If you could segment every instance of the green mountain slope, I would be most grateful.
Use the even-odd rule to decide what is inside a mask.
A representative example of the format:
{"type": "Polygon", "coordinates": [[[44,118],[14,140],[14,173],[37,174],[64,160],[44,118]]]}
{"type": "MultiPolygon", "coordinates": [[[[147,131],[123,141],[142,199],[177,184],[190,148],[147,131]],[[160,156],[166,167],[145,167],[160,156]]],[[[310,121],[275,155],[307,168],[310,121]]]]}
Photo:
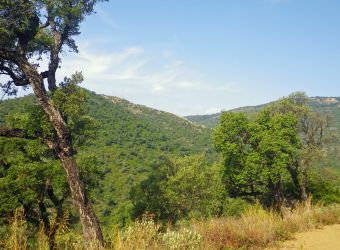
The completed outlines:
{"type": "Polygon", "coordinates": [[[94,153],[99,159],[106,173],[103,183],[103,191],[99,192],[96,207],[102,219],[110,223],[121,223],[130,219],[129,216],[132,205],[129,199],[129,194],[130,188],[147,176],[150,171],[150,167],[162,156],[166,155],[171,156],[179,156],[200,153],[205,153],[211,159],[215,158],[216,154],[213,148],[210,133],[210,129],[200,126],[195,125],[184,118],[165,112],[134,104],[122,99],[115,97],[101,96],[91,93],[88,104],[89,115],[95,118],[101,125],[98,136],[94,142],[83,149],[83,152],[89,152],[94,153]]]}
{"type": "MultiPolygon", "coordinates": [[[[219,159],[213,147],[211,136],[211,129],[218,123],[220,114],[201,116],[193,116],[184,118],[165,112],[134,104],[126,100],[115,97],[100,95],[88,91],[87,109],[88,115],[96,119],[99,125],[96,138],[78,149],[79,154],[93,155],[98,158],[99,163],[105,175],[102,181],[102,187],[94,192],[94,205],[101,221],[106,225],[123,224],[131,219],[132,204],[129,197],[129,193],[132,187],[148,176],[151,170],[151,166],[164,156],[180,156],[200,153],[204,153],[211,161],[219,159]]],[[[311,99],[310,105],[317,110],[331,114],[334,118],[334,131],[340,131],[340,98],[324,98],[318,97],[311,99]]],[[[15,112],[20,113],[25,111],[26,106],[35,102],[34,96],[30,95],[25,97],[8,100],[0,103],[0,125],[7,114],[15,112]]],[[[339,144],[333,144],[328,149],[327,165],[334,165],[339,166],[339,144]]],[[[235,112],[245,112],[253,116],[263,105],[252,107],[245,107],[233,110],[235,112]]]]}
{"type": "MultiPolygon", "coordinates": [[[[87,109],[88,115],[96,119],[99,125],[96,138],[78,150],[79,154],[92,154],[96,156],[105,174],[101,189],[95,191],[95,208],[101,220],[106,224],[119,223],[130,220],[130,211],[132,205],[129,199],[130,189],[149,174],[152,165],[156,163],[162,156],[180,156],[199,153],[205,153],[210,160],[216,159],[217,155],[213,148],[211,138],[211,129],[194,124],[186,119],[169,113],[134,104],[126,100],[115,97],[100,95],[88,91],[87,109]]],[[[0,124],[7,114],[15,112],[25,112],[25,107],[35,101],[34,96],[30,95],[25,97],[8,100],[0,103],[0,124]]]]}

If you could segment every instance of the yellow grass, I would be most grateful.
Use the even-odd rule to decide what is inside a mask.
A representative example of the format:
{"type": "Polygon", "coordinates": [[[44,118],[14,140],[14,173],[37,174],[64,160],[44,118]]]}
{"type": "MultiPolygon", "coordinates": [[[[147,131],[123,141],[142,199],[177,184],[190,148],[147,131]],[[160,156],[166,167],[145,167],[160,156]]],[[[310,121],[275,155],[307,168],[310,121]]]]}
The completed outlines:
{"type": "MultiPolygon", "coordinates": [[[[259,206],[254,206],[249,209],[238,218],[230,217],[214,218],[201,221],[192,221],[186,226],[182,226],[175,229],[162,227],[151,219],[147,217],[137,221],[127,229],[123,230],[116,229],[106,234],[106,249],[110,250],[161,249],[177,250],[196,249],[260,249],[272,245],[281,240],[289,239],[293,233],[311,230],[320,227],[324,225],[340,223],[340,205],[326,206],[312,206],[310,201],[300,204],[294,210],[284,209],[281,215],[270,211],[266,211],[259,206]]],[[[19,211],[13,220],[10,233],[2,244],[8,249],[26,249],[27,245],[27,239],[24,234],[25,223],[22,216],[19,211]]],[[[91,250],[91,244],[85,248],[81,236],[71,231],[67,232],[59,232],[56,238],[56,244],[59,249],[82,249],[91,250]]],[[[40,231],[36,238],[36,249],[47,249],[46,241],[40,231]]]]}
{"type": "Polygon", "coordinates": [[[284,210],[282,216],[272,212],[265,211],[261,208],[257,207],[253,207],[242,215],[241,218],[221,218],[211,219],[206,221],[196,222],[192,224],[193,229],[201,235],[203,239],[201,245],[203,249],[220,249],[224,247],[235,248],[262,248],[281,240],[289,239],[293,233],[310,230],[324,225],[340,223],[340,205],[324,207],[320,206],[312,206],[310,201],[300,204],[293,210],[284,210]]]}
{"type": "Polygon", "coordinates": [[[4,249],[13,250],[23,250],[27,249],[27,224],[25,220],[24,219],[24,213],[23,209],[17,209],[11,221],[10,229],[10,233],[7,239],[2,243],[4,249]]]}

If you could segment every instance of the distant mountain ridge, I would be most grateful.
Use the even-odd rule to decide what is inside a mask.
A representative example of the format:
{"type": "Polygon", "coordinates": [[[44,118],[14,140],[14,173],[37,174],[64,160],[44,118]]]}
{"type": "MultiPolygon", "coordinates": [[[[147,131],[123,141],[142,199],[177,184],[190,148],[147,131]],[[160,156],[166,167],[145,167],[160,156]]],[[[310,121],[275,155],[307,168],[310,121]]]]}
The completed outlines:
{"type": "MultiPolygon", "coordinates": [[[[334,133],[334,137],[328,145],[325,151],[327,155],[322,165],[326,167],[332,167],[340,170],[340,97],[325,97],[318,96],[314,97],[309,97],[309,106],[316,111],[322,113],[329,115],[331,117],[332,123],[331,128],[335,134],[334,133]]],[[[214,114],[208,115],[200,115],[186,116],[187,119],[199,125],[204,126],[208,128],[213,128],[217,126],[219,122],[222,112],[214,114]]],[[[256,113],[262,108],[271,103],[261,105],[241,107],[239,108],[228,110],[230,112],[243,112],[247,114],[251,117],[254,117],[256,113]]]]}
{"type": "MultiPolygon", "coordinates": [[[[325,97],[318,96],[314,97],[309,97],[309,105],[317,111],[325,112],[329,111],[335,118],[340,117],[340,97],[325,97]]],[[[221,112],[212,114],[204,115],[195,115],[185,116],[188,120],[194,123],[211,128],[214,128],[218,124],[220,116],[223,111],[221,112]]],[[[243,112],[251,115],[255,113],[267,105],[271,104],[272,102],[267,103],[259,105],[251,106],[247,106],[226,110],[224,111],[233,112],[243,112]]],[[[339,122],[340,124],[340,119],[339,122]]]]}

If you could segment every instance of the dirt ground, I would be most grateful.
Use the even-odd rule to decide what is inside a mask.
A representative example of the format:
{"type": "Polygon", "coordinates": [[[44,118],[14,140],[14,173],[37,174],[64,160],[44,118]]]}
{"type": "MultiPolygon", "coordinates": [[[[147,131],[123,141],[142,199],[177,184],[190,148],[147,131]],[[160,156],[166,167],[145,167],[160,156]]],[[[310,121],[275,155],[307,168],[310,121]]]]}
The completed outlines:
{"type": "Polygon", "coordinates": [[[340,250],[340,223],[335,225],[326,226],[321,229],[316,229],[312,231],[300,233],[294,235],[294,239],[281,243],[277,248],[271,248],[271,250],[275,249],[286,250],[298,250],[296,249],[303,250],[340,250]]]}

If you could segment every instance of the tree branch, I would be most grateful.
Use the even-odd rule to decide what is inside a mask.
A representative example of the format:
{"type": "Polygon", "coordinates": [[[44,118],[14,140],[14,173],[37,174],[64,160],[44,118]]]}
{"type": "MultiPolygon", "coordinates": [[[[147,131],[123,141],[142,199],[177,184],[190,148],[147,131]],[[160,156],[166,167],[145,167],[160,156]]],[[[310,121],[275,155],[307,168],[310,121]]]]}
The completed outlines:
{"type": "Polygon", "coordinates": [[[0,136],[5,137],[10,137],[26,139],[36,139],[38,138],[30,135],[28,135],[27,131],[20,129],[16,128],[0,127],[0,136]]]}
{"type": "Polygon", "coordinates": [[[41,72],[40,75],[41,75],[43,79],[48,78],[49,71],[43,71],[45,72],[41,72]]]}
{"type": "Polygon", "coordinates": [[[69,193],[68,191],[63,195],[62,199],[59,200],[54,193],[53,187],[51,183],[51,179],[47,179],[49,180],[46,183],[46,190],[49,197],[52,202],[57,209],[61,207],[63,203],[66,198],[64,198],[65,196],[67,197],[69,193]]]}
{"type": "Polygon", "coordinates": [[[49,22],[53,36],[54,39],[53,44],[51,48],[50,55],[50,60],[48,70],[48,79],[47,77],[48,83],[48,89],[52,92],[53,92],[57,89],[56,82],[55,73],[58,68],[60,59],[59,60],[59,55],[61,48],[61,35],[57,30],[56,25],[53,19],[50,19],[49,22]]]}
{"type": "Polygon", "coordinates": [[[24,77],[22,76],[18,76],[14,73],[12,69],[4,65],[0,64],[0,74],[4,74],[9,76],[12,79],[15,86],[24,86],[29,85],[29,84],[28,80],[24,77]]]}

